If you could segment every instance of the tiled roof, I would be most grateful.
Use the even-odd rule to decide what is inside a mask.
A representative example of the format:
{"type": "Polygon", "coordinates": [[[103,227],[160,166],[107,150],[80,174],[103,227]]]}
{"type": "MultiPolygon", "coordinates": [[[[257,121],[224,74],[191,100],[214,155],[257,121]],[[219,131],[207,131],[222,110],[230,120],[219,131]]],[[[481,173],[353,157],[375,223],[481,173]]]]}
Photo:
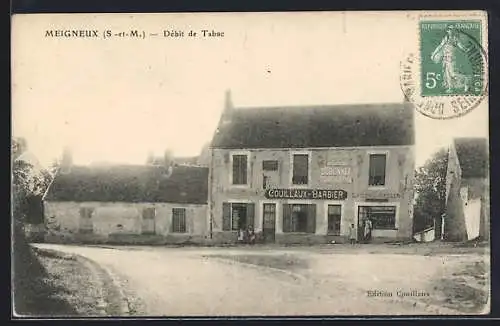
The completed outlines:
{"type": "Polygon", "coordinates": [[[174,167],[170,176],[167,175],[167,169],[161,166],[119,165],[110,165],[106,166],[72,166],[68,173],[58,173],[55,178],[46,195],[45,200],[52,201],[73,201],[80,202],[89,201],[112,202],[154,202],[177,203],[206,204],[208,191],[208,168],[180,166],[174,167]]]}
{"type": "Polygon", "coordinates": [[[488,143],[486,138],[455,138],[454,143],[462,173],[462,178],[486,177],[488,170],[488,143]]]}
{"type": "Polygon", "coordinates": [[[212,147],[217,148],[292,148],[377,146],[388,145],[414,145],[414,108],[406,103],[372,104],[321,106],[303,106],[285,107],[233,108],[223,115],[220,124],[212,142],[212,147]]]}

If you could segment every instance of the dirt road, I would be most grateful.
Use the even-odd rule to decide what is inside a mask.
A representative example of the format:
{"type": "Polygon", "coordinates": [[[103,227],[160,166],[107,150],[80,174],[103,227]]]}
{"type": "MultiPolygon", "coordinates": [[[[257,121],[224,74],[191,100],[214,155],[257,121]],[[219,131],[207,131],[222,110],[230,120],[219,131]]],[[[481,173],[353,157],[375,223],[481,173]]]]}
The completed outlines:
{"type": "Polygon", "coordinates": [[[94,261],[110,272],[124,290],[133,312],[138,315],[163,316],[187,316],[208,315],[212,316],[273,315],[381,315],[456,314],[460,312],[441,307],[427,305],[428,299],[438,295],[431,286],[433,279],[451,272],[456,265],[468,260],[485,259],[477,255],[435,256],[370,253],[364,252],[327,253],[304,250],[200,248],[121,247],[107,248],[51,245],[38,246],[81,255],[94,261]]]}

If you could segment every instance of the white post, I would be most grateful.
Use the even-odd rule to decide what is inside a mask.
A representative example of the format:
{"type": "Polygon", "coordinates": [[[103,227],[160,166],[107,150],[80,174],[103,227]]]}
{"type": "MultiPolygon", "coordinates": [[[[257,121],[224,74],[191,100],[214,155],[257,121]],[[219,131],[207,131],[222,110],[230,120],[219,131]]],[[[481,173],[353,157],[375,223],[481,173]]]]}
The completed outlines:
{"type": "Polygon", "coordinates": [[[445,219],[445,214],[442,214],[441,217],[441,240],[444,240],[444,235],[445,219]]]}

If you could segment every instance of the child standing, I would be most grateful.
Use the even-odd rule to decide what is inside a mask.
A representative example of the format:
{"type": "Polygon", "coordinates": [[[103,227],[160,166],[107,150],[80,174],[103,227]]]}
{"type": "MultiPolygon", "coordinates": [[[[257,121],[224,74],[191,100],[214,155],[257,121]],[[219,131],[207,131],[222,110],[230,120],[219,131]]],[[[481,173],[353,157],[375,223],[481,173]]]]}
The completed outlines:
{"type": "Polygon", "coordinates": [[[238,241],[241,245],[244,241],[244,230],[241,228],[240,227],[238,234],[238,241]]]}
{"type": "Polygon", "coordinates": [[[356,243],[356,229],[354,224],[351,224],[349,228],[349,236],[350,244],[353,245],[356,243]]]}

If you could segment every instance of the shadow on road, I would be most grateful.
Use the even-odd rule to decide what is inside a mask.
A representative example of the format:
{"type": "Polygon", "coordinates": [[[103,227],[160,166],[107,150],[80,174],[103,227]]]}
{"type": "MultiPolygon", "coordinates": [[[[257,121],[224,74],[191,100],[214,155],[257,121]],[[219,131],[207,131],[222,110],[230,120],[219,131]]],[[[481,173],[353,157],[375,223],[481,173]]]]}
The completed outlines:
{"type": "Polygon", "coordinates": [[[249,264],[289,271],[295,271],[305,269],[307,269],[309,266],[308,260],[289,254],[272,255],[266,254],[261,255],[257,254],[239,254],[235,255],[206,255],[202,257],[209,258],[216,258],[228,260],[236,262],[249,264]]]}

